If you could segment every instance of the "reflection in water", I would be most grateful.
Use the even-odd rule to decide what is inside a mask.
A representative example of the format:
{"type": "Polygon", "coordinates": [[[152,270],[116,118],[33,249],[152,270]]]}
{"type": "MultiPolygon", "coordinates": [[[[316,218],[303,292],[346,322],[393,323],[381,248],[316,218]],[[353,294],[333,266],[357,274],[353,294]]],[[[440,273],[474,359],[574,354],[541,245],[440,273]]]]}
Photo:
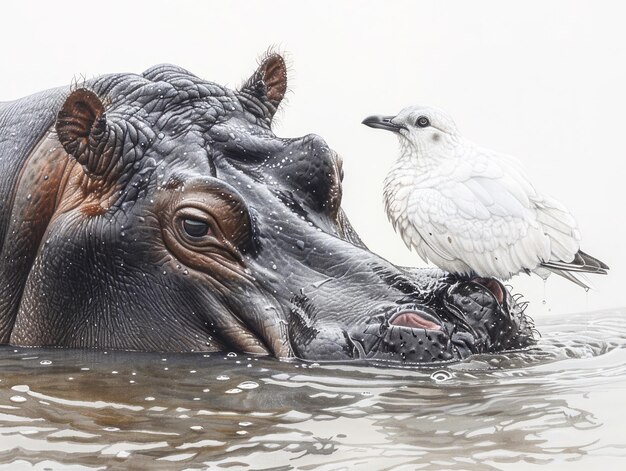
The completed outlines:
{"type": "Polygon", "coordinates": [[[588,469],[589,465],[604,463],[612,470],[626,457],[626,440],[623,433],[626,412],[623,406],[626,393],[626,328],[619,311],[553,319],[538,326],[544,335],[538,347],[526,352],[477,357],[465,362],[420,369],[387,369],[363,366],[306,364],[231,354],[198,354],[178,355],[31,349],[4,347],[0,350],[0,464],[0,469],[55,469],[73,464],[73,469],[101,469],[105,466],[159,469],[301,469],[305,470],[366,469],[486,470],[503,469],[527,469],[535,464],[548,469],[588,469]]]}

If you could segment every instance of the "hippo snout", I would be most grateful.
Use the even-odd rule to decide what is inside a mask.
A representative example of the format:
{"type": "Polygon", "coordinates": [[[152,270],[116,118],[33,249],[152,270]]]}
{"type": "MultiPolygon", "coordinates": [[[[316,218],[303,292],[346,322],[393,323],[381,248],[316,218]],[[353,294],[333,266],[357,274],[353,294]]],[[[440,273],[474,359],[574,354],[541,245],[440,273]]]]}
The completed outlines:
{"type": "Polygon", "coordinates": [[[298,337],[296,355],[306,358],[321,346],[328,355],[326,360],[358,360],[380,362],[399,362],[409,364],[420,364],[464,359],[473,354],[525,347],[532,339],[526,319],[523,315],[523,308],[517,305],[506,289],[499,281],[492,279],[456,279],[449,277],[440,280],[434,296],[428,296],[413,303],[406,303],[401,297],[395,305],[380,306],[363,315],[351,324],[310,324],[294,333],[298,337]]]}

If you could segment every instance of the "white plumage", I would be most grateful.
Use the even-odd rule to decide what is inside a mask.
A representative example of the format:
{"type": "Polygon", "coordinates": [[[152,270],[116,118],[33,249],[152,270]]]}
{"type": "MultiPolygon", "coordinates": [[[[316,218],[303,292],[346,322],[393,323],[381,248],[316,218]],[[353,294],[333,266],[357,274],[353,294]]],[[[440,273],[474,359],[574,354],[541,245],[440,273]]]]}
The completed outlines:
{"type": "Polygon", "coordinates": [[[414,106],[403,109],[396,117],[372,116],[363,121],[365,125],[395,131],[400,139],[400,156],[385,179],[384,199],[388,217],[408,247],[415,250],[425,261],[430,261],[448,272],[506,279],[522,271],[533,271],[545,278],[551,272],[555,272],[583,286],[589,287],[581,272],[606,273],[608,266],[580,251],[580,236],[575,220],[568,210],[558,202],[537,192],[516,159],[478,146],[463,137],[450,117],[435,108],[414,106]]]}

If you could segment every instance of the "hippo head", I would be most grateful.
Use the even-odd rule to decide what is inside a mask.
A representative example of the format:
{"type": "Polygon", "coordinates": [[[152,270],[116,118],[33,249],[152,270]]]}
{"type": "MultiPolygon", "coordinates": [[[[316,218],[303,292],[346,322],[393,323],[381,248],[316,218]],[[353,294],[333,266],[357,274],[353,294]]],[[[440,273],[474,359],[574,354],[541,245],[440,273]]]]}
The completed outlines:
{"type": "Polygon", "coordinates": [[[286,91],[286,66],[281,55],[269,54],[250,78],[237,92],[205,81],[176,66],[157,66],[140,75],[101,76],[70,92],[58,113],[55,129],[67,165],[55,209],[26,287],[29,295],[17,321],[11,341],[63,346],[173,351],[231,350],[314,360],[354,360],[429,362],[464,358],[470,354],[525,347],[532,342],[531,329],[521,309],[498,281],[456,277],[439,271],[399,268],[368,250],[351,227],[341,208],[342,160],[317,134],[288,139],[274,136],[271,121],[286,91]]]}

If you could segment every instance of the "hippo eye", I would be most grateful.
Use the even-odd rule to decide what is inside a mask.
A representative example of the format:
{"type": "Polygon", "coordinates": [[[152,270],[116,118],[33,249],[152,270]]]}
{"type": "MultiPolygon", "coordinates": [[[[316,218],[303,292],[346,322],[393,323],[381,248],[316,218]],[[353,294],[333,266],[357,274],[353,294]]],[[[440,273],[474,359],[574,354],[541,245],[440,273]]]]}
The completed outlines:
{"type": "Polygon", "coordinates": [[[187,235],[192,238],[200,238],[205,236],[209,233],[210,227],[206,222],[194,219],[190,219],[186,218],[182,222],[183,229],[186,234],[187,235]]]}
{"type": "Polygon", "coordinates": [[[430,126],[430,122],[429,119],[425,116],[421,116],[417,118],[416,123],[417,126],[423,128],[430,126]]]}

